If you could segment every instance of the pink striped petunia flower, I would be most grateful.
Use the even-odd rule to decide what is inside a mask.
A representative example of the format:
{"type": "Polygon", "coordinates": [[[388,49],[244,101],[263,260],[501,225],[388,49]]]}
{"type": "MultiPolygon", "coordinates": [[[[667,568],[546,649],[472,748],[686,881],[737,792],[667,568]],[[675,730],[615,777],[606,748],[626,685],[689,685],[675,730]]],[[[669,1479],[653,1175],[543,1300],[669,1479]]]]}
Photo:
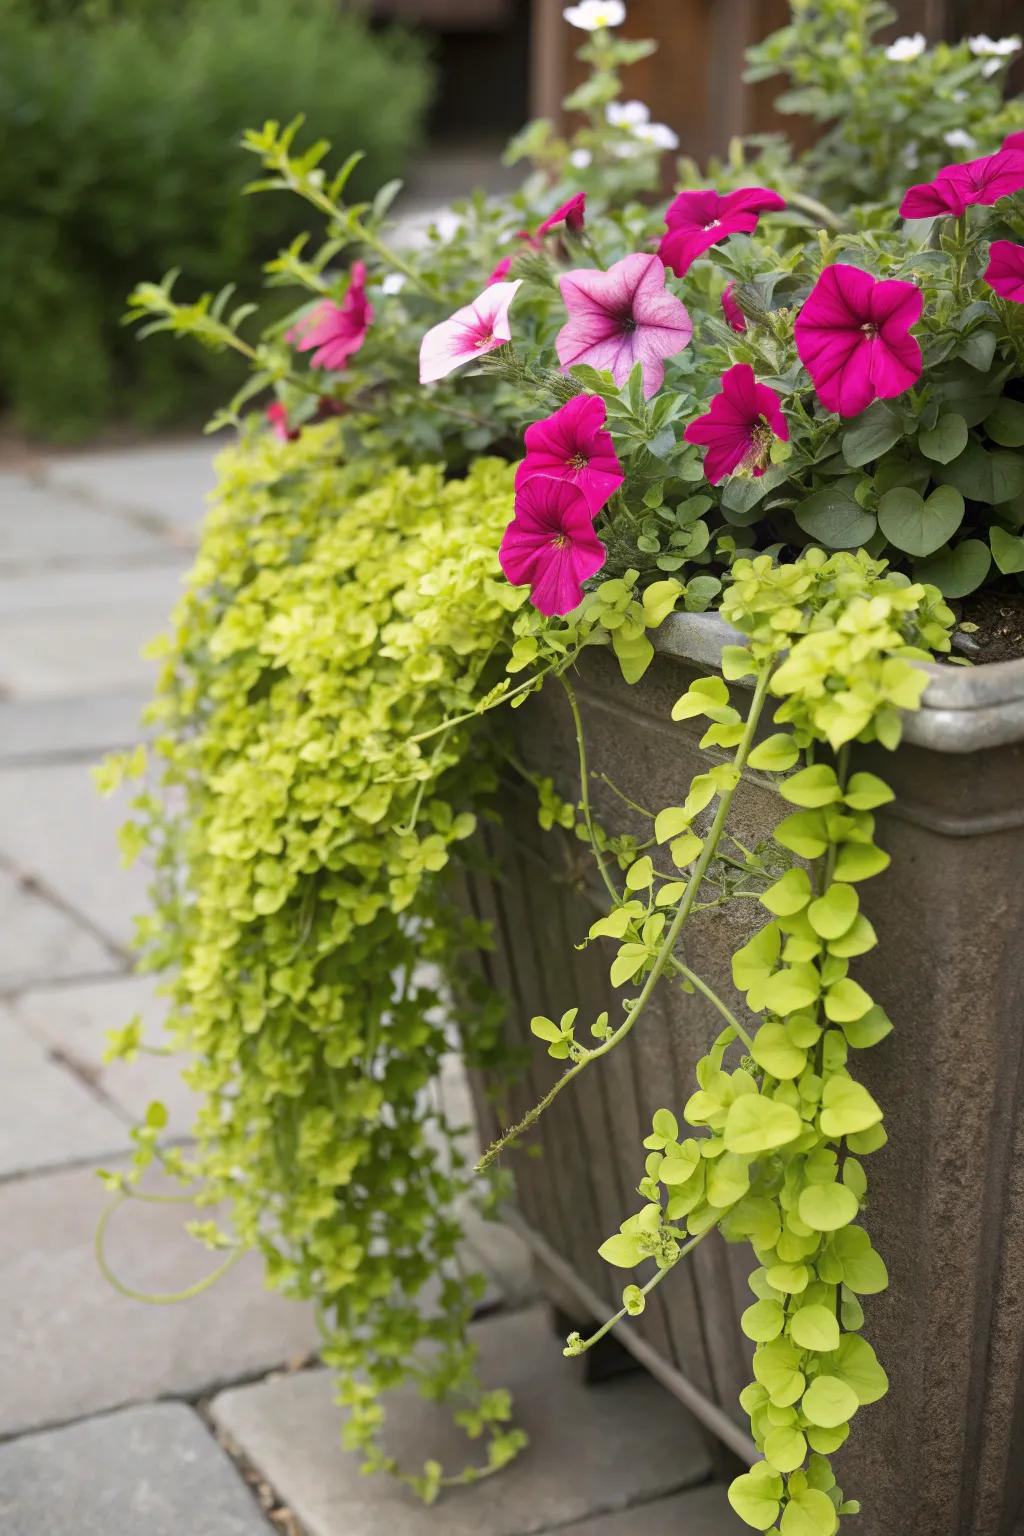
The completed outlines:
{"type": "Polygon", "coordinates": [[[556,338],[555,347],[564,372],[577,363],[608,371],[621,388],[637,363],[641,363],[645,398],[655,394],[664,380],[665,359],[682,351],[692,336],[692,323],[683,302],[665,289],[665,267],[656,255],[636,253],[623,258],[606,271],[582,268],[562,275],[558,282],[570,318],[556,338]]]}
{"type": "Polygon", "coordinates": [[[424,384],[439,380],[470,361],[493,351],[511,340],[509,309],[522,281],[499,282],[489,286],[469,305],[462,308],[426,333],[421,343],[420,356],[420,382],[424,384]]]}
{"type": "Polygon", "coordinates": [[[325,299],[310,315],[301,320],[286,333],[286,340],[295,344],[300,352],[313,351],[309,366],[337,371],[345,368],[349,360],[363,345],[368,329],[374,318],[374,311],[366,296],[366,268],[364,262],[353,262],[349,287],[341,304],[325,299]]]}

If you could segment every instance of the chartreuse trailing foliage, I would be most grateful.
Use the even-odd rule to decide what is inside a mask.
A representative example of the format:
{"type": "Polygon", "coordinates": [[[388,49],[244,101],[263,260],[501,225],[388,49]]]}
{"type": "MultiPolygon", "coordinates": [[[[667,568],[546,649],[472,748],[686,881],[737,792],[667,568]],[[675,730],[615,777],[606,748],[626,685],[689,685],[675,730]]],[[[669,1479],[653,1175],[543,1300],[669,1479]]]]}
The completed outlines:
{"type": "MultiPolygon", "coordinates": [[[[736,562],[722,601],[722,614],[746,639],[724,650],[723,675],[697,679],[673,707],[675,721],[708,720],[702,743],[719,760],[692,781],[682,801],[657,813],[653,849],[628,863],[620,890],[603,855],[609,840],[595,835],[584,786],[581,835],[589,836],[612,906],[589,932],[617,943],[610,974],[615,987],[638,989],[623,1001],[621,1021],[597,1020],[594,1046],[576,1039],[577,1010],[531,1025],[552,1056],[570,1063],[545,1100],[488,1152],[485,1163],[535,1120],[582,1070],[612,1049],[636,1026],[660,978],[672,977],[711,1000],[726,1026],[698,1067],[698,1087],[681,1112],[688,1135],[668,1108],[654,1116],[640,1193],[645,1203],[600,1248],[608,1263],[628,1270],[653,1261],[654,1274],[624,1288],[621,1311],[588,1340],[570,1335],[565,1353],[580,1355],[624,1316],[642,1313],[647,1295],[710,1232],[751,1244],[758,1266],[749,1279],[755,1300],[743,1315],[743,1329],[756,1344],[753,1381],[741,1398],[764,1459],[733,1483],[729,1497],[739,1516],[758,1531],[776,1527],[786,1536],[833,1536],[842,1515],[858,1512],[837,1486],[827,1458],[845,1442],[856,1412],[885,1394],[888,1379],[864,1336],[861,1298],[886,1288],[887,1269],[858,1220],[868,1187],[863,1159],[885,1143],[882,1109],[856,1077],[854,1054],[883,1040],[893,1025],[851,972],[851,963],[875,946],[878,937],[861,908],[860,887],[890,862],[875,842],[875,810],[894,796],[874,773],[848,770],[849,743],[875,740],[893,750],[901,737],[901,711],[917,708],[928,677],[914,662],[948,649],[953,616],[936,589],[908,583],[865,554],[809,552],[790,565],[777,566],[766,556],[736,562]],[[733,981],[746,1006],[745,1023],[679,955],[687,921],[705,888],[718,885],[731,804],[745,772],[771,776],[787,809],[773,836],[789,866],[779,878],[765,857],[748,854],[745,873],[769,919],[733,956],[733,981]],[[758,740],[758,732],[773,699],[775,730],[758,740]]],[[[586,786],[585,745],[579,735],[580,764],[586,786]]]]}
{"type": "MultiPolygon", "coordinates": [[[[377,1444],[380,1391],[410,1374],[427,1396],[456,1395],[470,1434],[487,1433],[490,1469],[512,1456],[523,1438],[507,1428],[508,1395],[477,1391],[465,1326],[482,1283],[456,1264],[457,1208],[471,1181],[452,1141],[452,1127],[427,1091],[453,1036],[436,975],[480,936],[440,893],[453,849],[474,830],[473,806],[494,784],[492,753],[468,749],[465,727],[437,728],[473,708],[489,683],[494,645],[524,597],[502,580],[495,553],[507,510],[513,471],[495,460],[480,460],[463,480],[446,482],[440,469],[347,468],[338,464],[336,423],[312,428],[293,446],[263,436],[223,458],[220,487],[190,586],[178,610],[150,720],[158,732],[151,764],[158,783],[137,797],[125,849],[145,848],[156,867],[156,911],[140,925],[146,965],[172,971],[170,1035],[192,1057],[191,1082],[205,1095],[194,1156],[165,1155],[174,1172],[202,1182],[202,1202],[228,1201],[233,1237],[200,1227],[199,1236],[261,1251],[272,1283],[291,1296],[316,1298],[323,1321],[324,1359],[338,1369],[349,1443],[364,1449],[367,1467],[396,1470],[377,1444]],[[421,1312],[419,1293],[438,1274],[443,1284],[421,1312]]],[[[476,997],[456,1021],[469,1057],[487,1058],[493,1047],[494,1009],[476,997]]],[[[412,1481],[426,1497],[435,1494],[442,1473],[432,1462],[412,1481]]],[[[138,1173],[152,1155],[159,1108],[142,1139],[138,1173]]],[[[107,783],[144,766],[136,759],[108,766],[107,783]]],[[[121,1049],[135,1049],[138,1032],[129,1030],[121,1049]]]]}

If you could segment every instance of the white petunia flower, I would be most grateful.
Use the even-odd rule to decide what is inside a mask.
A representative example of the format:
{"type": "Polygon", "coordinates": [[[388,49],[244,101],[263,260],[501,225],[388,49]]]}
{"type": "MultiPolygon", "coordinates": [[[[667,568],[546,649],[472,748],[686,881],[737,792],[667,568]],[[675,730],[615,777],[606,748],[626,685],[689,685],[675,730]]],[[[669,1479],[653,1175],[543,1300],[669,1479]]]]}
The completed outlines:
{"type": "Polygon", "coordinates": [[[977,140],[969,133],[962,129],[955,129],[944,134],[944,142],[951,148],[967,150],[971,150],[977,147],[977,140]]]}
{"type": "Polygon", "coordinates": [[[592,163],[592,155],[591,151],[585,148],[579,148],[572,151],[569,157],[570,164],[577,170],[584,170],[590,167],[592,163]]]}
{"type": "Polygon", "coordinates": [[[679,138],[671,128],[664,124],[655,123],[639,125],[634,130],[635,137],[657,149],[669,151],[678,149],[680,144],[679,138]]]}
{"type": "Polygon", "coordinates": [[[406,277],[400,273],[389,273],[384,277],[381,285],[383,293],[390,296],[396,295],[401,292],[406,283],[406,277]]]}
{"type": "Polygon", "coordinates": [[[626,20],[626,7],[622,0],[580,0],[580,3],[568,7],[563,10],[564,19],[571,25],[585,31],[593,32],[608,27],[620,26],[626,20]]]}
{"type": "Polygon", "coordinates": [[[606,107],[606,118],[611,126],[623,128],[634,128],[650,123],[650,110],[644,103],[635,100],[626,102],[613,102],[606,107]]]}
{"type": "Polygon", "coordinates": [[[927,45],[924,35],[919,32],[912,35],[901,36],[885,49],[885,53],[888,60],[895,62],[909,62],[919,57],[925,50],[927,45]]]}
{"type": "Polygon", "coordinates": [[[968,46],[971,52],[977,56],[1008,57],[1019,51],[1022,46],[1022,40],[1019,34],[999,39],[994,39],[985,34],[980,34],[968,38],[968,46]]]}

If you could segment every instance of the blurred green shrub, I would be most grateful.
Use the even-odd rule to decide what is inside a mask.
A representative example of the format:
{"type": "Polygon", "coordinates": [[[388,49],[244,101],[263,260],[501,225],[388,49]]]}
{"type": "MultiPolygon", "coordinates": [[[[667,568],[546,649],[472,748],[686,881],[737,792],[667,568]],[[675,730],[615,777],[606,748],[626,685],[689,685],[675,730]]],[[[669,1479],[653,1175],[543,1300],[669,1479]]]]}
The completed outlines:
{"type": "Polygon", "coordinates": [[[196,356],[192,349],[140,347],[120,323],[126,295],[139,277],[180,264],[201,285],[219,286],[225,271],[234,273],[243,294],[259,281],[261,263],[301,229],[301,211],[294,199],[237,196],[252,170],[236,147],[244,127],[271,115],[286,120],[301,111],[340,147],[367,152],[356,179],[357,196],[400,172],[419,128],[431,88],[423,49],[404,34],[374,34],[332,0],[182,0],[159,8],[146,0],[92,0],[78,7],[52,0],[4,0],[0,13],[0,402],[21,429],[53,439],[78,439],[115,420],[147,427],[201,419],[224,390],[230,370],[222,357],[196,356]]]}

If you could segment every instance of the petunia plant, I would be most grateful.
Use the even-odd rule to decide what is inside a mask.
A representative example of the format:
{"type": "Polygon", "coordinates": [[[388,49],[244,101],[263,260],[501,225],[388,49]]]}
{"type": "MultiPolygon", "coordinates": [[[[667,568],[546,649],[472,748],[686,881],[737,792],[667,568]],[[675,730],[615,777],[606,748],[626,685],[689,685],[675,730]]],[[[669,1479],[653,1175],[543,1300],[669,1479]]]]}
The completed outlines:
{"type": "MultiPolygon", "coordinates": [[[[883,780],[850,764],[856,742],[893,749],[928,680],[918,663],[965,643],[950,605],[994,584],[1019,593],[1024,557],[1024,109],[996,99],[1015,40],[972,39],[957,47],[871,40],[889,14],[870,0],[795,1],[792,26],[754,51],[754,72],[783,67],[804,85],[803,109],[838,124],[804,157],[758,140],[697,186],[687,164],[665,208],[658,157],[677,146],[624,91],[623,72],[653,46],[616,35],[627,11],[618,0],[583,0],[565,10],[591,74],[567,102],[578,124],[566,138],[535,124],[516,143],[535,171],[512,199],[473,198],[417,243],[389,223],[390,187],[370,206],[345,200],[352,160],[331,176],[324,144],[299,149],[300,124],[269,123],[245,140],[262,169],[254,190],[303,196],[324,223],[320,244],[298,241],[267,267],[271,283],[296,289],[295,313],[262,331],[229,290],[182,304],[169,280],[133,294],[133,318],[244,357],[251,373],[217,423],[243,432],[170,652],[155,716],[170,805],[145,792],[128,845],[156,852],[160,919],[142,930],[149,963],[176,968],[174,1029],[211,1096],[196,1160],[165,1159],[233,1204],[237,1246],[260,1246],[276,1284],[318,1299],[354,1442],[371,1468],[399,1472],[425,1497],[496,1470],[520,1448],[507,1399],[476,1384],[465,1330],[474,1288],[458,1271],[449,1205],[471,1193],[473,1177],[428,1153],[427,1127],[451,1152],[456,1130],[424,1100],[457,1023],[468,1055],[494,1069],[497,1002],[423,980],[424,959],[463,983],[465,951],[487,936],[453,913],[447,879],[504,773],[522,775],[511,712],[544,686],[563,686],[577,733],[579,790],[538,781],[540,824],[570,830],[588,846],[607,909],[580,942],[608,945],[619,1016],[534,1018],[532,1032],[564,1069],[553,1090],[485,1156],[486,1167],[640,1024],[666,980],[705,997],[722,1018],[689,1102],[660,1111],[645,1142],[641,1201],[600,1250],[612,1267],[632,1271],[619,1315],[566,1352],[583,1353],[714,1232],[752,1246],[754,1381],[742,1397],[762,1459],[732,1486],[733,1508],[753,1529],[830,1536],[857,1505],[838,1490],[828,1459],[886,1386],[860,1303],[887,1283],[864,1223],[868,1157],[883,1144],[882,1107],[857,1080],[856,1059],[893,1027],[854,973],[879,936],[862,908],[861,887],[886,866],[873,814],[893,797],[883,780]],[[671,713],[683,730],[701,720],[707,768],[654,815],[646,844],[594,822],[584,732],[571,674],[588,647],[609,647],[629,684],[642,679],[669,615],[716,608],[737,633],[718,671],[691,684],[671,713]],[[763,912],[733,957],[734,998],[720,996],[686,961],[682,941],[698,904],[734,899],[721,875],[737,787],[748,770],[770,776],[781,801],[772,854],[743,851],[744,898],[763,912]],[[463,1469],[399,1469],[384,1447],[378,1394],[410,1375],[432,1396],[469,1399],[457,1417],[488,1457],[463,1469]],[[966,145],[936,107],[898,164],[891,147],[907,103],[928,91],[941,104],[965,94],[966,145]],[[416,1299],[442,1273],[440,1312],[416,1299]],[[848,33],[837,42],[821,25],[840,16],[848,33]]],[[[158,1150],[141,1134],[140,1169],[158,1150]]]]}

